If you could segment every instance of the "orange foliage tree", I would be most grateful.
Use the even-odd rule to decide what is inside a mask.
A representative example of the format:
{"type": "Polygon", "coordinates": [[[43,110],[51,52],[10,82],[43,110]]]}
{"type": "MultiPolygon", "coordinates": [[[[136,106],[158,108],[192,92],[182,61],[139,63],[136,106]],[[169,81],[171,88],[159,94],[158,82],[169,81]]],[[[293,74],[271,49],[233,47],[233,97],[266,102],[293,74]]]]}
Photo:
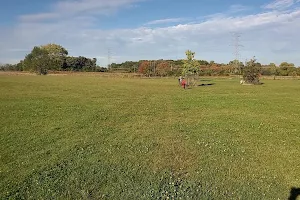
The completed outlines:
{"type": "Polygon", "coordinates": [[[150,62],[148,61],[142,61],[139,66],[138,72],[143,74],[149,76],[151,75],[151,71],[150,62]]]}
{"type": "Polygon", "coordinates": [[[165,61],[161,62],[157,65],[156,70],[156,74],[159,76],[166,76],[170,73],[171,69],[171,67],[169,63],[165,61]]]}

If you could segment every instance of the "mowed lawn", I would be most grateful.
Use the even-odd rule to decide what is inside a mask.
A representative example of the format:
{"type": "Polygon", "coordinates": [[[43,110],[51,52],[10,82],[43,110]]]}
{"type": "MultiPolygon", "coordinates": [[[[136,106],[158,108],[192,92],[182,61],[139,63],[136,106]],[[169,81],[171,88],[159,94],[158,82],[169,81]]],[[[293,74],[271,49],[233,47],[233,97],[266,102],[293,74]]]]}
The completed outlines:
{"type": "Polygon", "coordinates": [[[200,84],[214,84],[185,90],[179,87],[176,79],[147,79],[111,78],[96,76],[16,76],[0,75],[0,199],[226,199],[287,199],[291,188],[300,186],[300,80],[263,80],[264,84],[259,86],[241,86],[237,79],[202,78],[200,84]]]}

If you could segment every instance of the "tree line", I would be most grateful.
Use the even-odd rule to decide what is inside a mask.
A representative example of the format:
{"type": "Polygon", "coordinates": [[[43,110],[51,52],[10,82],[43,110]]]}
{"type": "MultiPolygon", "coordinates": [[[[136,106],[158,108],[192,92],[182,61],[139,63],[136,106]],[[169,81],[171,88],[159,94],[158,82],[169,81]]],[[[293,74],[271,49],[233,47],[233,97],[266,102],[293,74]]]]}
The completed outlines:
{"type": "MultiPolygon", "coordinates": [[[[97,58],[87,58],[83,56],[75,57],[68,55],[68,51],[60,45],[56,44],[46,44],[48,45],[35,46],[29,54],[25,56],[25,58],[18,63],[13,65],[11,64],[0,65],[0,70],[5,71],[33,71],[39,74],[46,74],[49,70],[56,71],[71,71],[94,72],[109,72],[138,73],[148,76],[178,76],[182,74],[183,70],[186,70],[188,65],[192,65],[194,71],[196,70],[198,75],[203,76],[225,76],[242,74],[243,69],[247,63],[236,60],[231,61],[227,64],[223,63],[217,63],[213,61],[199,60],[195,59],[193,52],[190,51],[188,55],[191,58],[175,60],[162,60],[164,59],[154,60],[128,61],[121,63],[113,63],[106,67],[97,66],[97,58]],[[191,59],[191,64],[186,62],[191,59]]],[[[256,65],[260,65],[260,75],[271,75],[275,77],[278,76],[300,76],[300,68],[295,66],[293,63],[283,62],[278,66],[273,63],[266,65],[256,62],[256,65]]]]}
{"type": "MultiPolygon", "coordinates": [[[[170,76],[175,75],[177,76],[181,74],[184,67],[185,60],[149,60],[145,61],[140,61],[134,64],[139,66],[137,71],[147,76],[170,76]]],[[[242,69],[246,66],[247,62],[243,63],[239,61],[231,61],[227,64],[221,63],[216,63],[213,61],[208,62],[204,60],[194,60],[194,67],[197,71],[200,76],[222,76],[237,75],[242,74],[242,69]]],[[[260,75],[271,76],[300,76],[300,68],[291,63],[284,62],[277,66],[273,62],[267,65],[263,65],[258,62],[255,64],[261,66],[260,75]]],[[[122,66],[122,70],[125,71],[124,65],[119,63],[119,66],[122,66]]],[[[127,72],[133,72],[129,67],[127,72]]],[[[116,67],[111,70],[118,70],[116,67]]]]}
{"type": "MultiPolygon", "coordinates": [[[[116,72],[123,72],[132,73],[137,72],[142,74],[146,76],[180,76],[185,67],[186,59],[174,60],[165,60],[162,59],[158,60],[142,60],[134,62],[135,61],[128,61],[121,63],[112,63],[109,67],[109,71],[116,72]]],[[[231,61],[227,64],[221,63],[217,63],[213,61],[199,60],[194,59],[193,55],[189,55],[192,56],[194,71],[195,69],[200,76],[222,76],[237,75],[242,74],[242,70],[247,65],[248,61],[244,63],[240,61],[236,60],[231,61]]],[[[283,62],[279,65],[272,63],[266,65],[256,62],[260,69],[260,75],[271,76],[300,76],[300,67],[296,67],[293,63],[283,62]]]]}
{"type": "Polygon", "coordinates": [[[18,63],[14,65],[8,64],[0,66],[0,70],[7,71],[28,71],[35,72],[38,74],[47,74],[49,70],[54,71],[77,71],[94,72],[98,71],[103,72],[108,70],[102,67],[97,67],[97,59],[95,58],[90,59],[83,56],[76,57],[68,56],[68,52],[65,48],[60,45],[54,44],[46,44],[48,45],[35,46],[30,53],[25,56],[25,58],[18,63]]]}

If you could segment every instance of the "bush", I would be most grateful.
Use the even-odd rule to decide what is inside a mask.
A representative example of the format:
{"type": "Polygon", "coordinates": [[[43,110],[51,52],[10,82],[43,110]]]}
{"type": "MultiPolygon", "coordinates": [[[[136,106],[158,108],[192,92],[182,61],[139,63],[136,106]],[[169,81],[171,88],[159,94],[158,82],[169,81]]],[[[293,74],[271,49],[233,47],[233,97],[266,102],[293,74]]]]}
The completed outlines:
{"type": "Polygon", "coordinates": [[[39,75],[47,75],[48,74],[48,70],[45,68],[41,67],[37,69],[36,73],[39,75]]]}
{"type": "Polygon", "coordinates": [[[294,70],[291,74],[291,76],[296,77],[297,77],[297,72],[295,71],[294,70]]]}

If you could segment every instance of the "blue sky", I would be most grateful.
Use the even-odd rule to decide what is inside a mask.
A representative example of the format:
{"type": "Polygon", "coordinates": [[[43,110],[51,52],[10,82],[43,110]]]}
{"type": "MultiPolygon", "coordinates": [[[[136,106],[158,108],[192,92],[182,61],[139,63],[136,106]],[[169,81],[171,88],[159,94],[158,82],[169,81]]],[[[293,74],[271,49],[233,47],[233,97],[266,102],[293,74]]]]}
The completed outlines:
{"type": "Polygon", "coordinates": [[[99,65],[106,66],[108,61],[107,56],[109,48],[113,62],[121,62],[127,60],[156,59],[183,59],[185,50],[190,49],[196,52],[196,58],[226,63],[235,58],[232,33],[238,32],[241,36],[240,42],[243,46],[240,50],[240,60],[244,61],[254,56],[261,62],[266,64],[272,62],[279,64],[284,61],[293,62],[300,67],[300,51],[296,44],[300,44],[300,0],[210,0],[42,0],[32,0],[28,1],[20,0],[2,0],[0,10],[0,63],[16,63],[32,50],[33,46],[51,43],[58,43],[68,49],[70,55],[76,56],[97,57],[99,65]]]}

